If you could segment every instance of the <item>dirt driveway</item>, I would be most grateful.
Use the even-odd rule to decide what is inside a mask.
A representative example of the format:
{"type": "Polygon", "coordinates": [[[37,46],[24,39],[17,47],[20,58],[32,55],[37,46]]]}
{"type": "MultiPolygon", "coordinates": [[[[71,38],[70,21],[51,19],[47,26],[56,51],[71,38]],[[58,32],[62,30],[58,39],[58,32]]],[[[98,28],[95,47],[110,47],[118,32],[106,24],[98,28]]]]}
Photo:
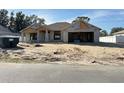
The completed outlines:
{"type": "Polygon", "coordinates": [[[56,43],[52,43],[34,44],[30,44],[20,43],[18,46],[18,48],[12,49],[5,49],[0,51],[0,62],[8,62],[25,63],[50,63],[67,64],[72,64],[89,65],[124,65],[124,45],[116,44],[98,43],[97,44],[91,43],[74,44],[56,43]]]}

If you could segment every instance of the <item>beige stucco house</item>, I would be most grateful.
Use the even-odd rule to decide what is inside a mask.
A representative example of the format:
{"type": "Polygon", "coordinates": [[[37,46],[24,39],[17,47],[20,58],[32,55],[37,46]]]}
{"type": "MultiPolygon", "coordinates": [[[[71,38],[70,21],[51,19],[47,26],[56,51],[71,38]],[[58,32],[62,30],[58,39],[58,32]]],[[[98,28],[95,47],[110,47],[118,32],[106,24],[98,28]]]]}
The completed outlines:
{"type": "Polygon", "coordinates": [[[21,31],[21,38],[22,42],[27,42],[29,43],[34,42],[38,43],[43,42],[57,42],[61,41],[62,42],[99,42],[100,31],[101,29],[97,27],[86,22],[78,22],[74,23],[60,22],[56,22],[58,23],[54,23],[49,25],[42,25],[39,23],[35,23],[26,28],[21,31]]]}

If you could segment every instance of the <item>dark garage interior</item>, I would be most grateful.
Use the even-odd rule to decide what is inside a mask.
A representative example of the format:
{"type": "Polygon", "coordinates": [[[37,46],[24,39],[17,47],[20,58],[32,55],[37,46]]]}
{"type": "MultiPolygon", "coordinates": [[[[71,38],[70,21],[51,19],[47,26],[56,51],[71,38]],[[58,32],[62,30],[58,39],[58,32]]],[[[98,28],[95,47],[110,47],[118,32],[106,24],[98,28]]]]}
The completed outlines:
{"type": "Polygon", "coordinates": [[[1,25],[0,26],[0,48],[12,48],[16,47],[19,42],[19,38],[20,34],[11,32],[9,29],[1,25]]]}
{"type": "Polygon", "coordinates": [[[17,36],[0,36],[0,47],[5,48],[12,48],[16,47],[19,42],[19,37],[17,36]]]}
{"type": "Polygon", "coordinates": [[[68,35],[68,42],[94,42],[94,32],[69,32],[68,35]]]}

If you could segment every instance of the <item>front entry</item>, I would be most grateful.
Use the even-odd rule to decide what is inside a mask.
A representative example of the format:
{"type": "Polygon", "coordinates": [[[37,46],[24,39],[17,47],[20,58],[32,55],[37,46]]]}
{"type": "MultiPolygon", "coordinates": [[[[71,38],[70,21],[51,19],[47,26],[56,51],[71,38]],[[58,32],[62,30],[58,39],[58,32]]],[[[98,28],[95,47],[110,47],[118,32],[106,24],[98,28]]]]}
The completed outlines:
{"type": "Polygon", "coordinates": [[[94,32],[69,32],[68,35],[68,42],[94,42],[94,32]]]}
{"type": "Polygon", "coordinates": [[[37,39],[37,33],[30,33],[30,40],[32,41],[36,41],[37,39]]]}
{"type": "Polygon", "coordinates": [[[59,31],[54,31],[54,40],[61,40],[61,32],[59,31]]]}

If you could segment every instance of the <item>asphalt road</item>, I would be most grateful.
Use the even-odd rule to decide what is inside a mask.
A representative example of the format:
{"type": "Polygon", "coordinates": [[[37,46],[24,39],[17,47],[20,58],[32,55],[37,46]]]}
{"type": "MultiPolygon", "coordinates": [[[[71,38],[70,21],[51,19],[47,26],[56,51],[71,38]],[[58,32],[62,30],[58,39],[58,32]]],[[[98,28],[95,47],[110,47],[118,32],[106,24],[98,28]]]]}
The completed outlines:
{"type": "Polygon", "coordinates": [[[83,83],[81,82],[90,83],[119,83],[124,82],[124,67],[104,66],[82,66],[66,65],[48,64],[5,64],[1,63],[0,66],[0,82],[10,83],[45,83],[83,83]]]}

